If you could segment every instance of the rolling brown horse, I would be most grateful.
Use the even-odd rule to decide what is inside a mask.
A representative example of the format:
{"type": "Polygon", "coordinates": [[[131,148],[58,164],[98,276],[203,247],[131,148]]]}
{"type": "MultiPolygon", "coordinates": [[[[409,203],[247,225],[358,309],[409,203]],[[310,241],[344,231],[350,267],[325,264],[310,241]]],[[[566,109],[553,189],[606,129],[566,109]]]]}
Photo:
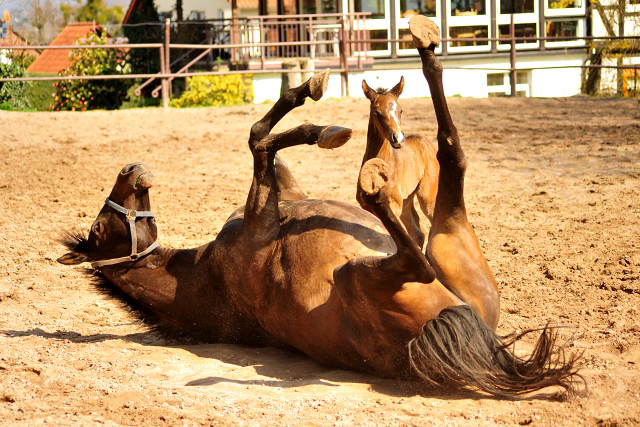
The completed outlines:
{"type": "Polygon", "coordinates": [[[565,358],[553,329],[545,328],[530,358],[516,357],[509,345],[518,338],[504,341],[494,331],[499,315],[499,293],[465,214],[463,192],[465,159],[443,95],[440,67],[431,42],[421,55],[439,121],[440,186],[449,190],[436,198],[428,261],[393,213],[385,195],[389,166],[378,158],[368,161],[361,170],[358,183],[365,204],[375,215],[347,203],[300,198],[297,190],[293,200],[280,197],[288,192],[278,185],[297,187],[294,181],[277,177],[288,170],[282,162],[276,167],[276,153],[283,148],[306,144],[332,149],[346,143],[351,135],[350,129],[306,123],[281,133],[269,133],[282,117],[310,97],[318,99],[326,89],[327,75],[317,75],[299,87],[287,90],[271,110],[250,129],[249,145],[254,161],[253,179],[245,206],[231,215],[215,240],[198,248],[177,250],[157,247],[157,231],[148,193],[153,181],[148,165],[137,163],[125,167],[86,237],[81,232],[69,232],[60,239],[69,250],[58,261],[64,264],[77,264],[87,261],[105,277],[105,284],[156,316],[158,324],[176,327],[188,336],[207,342],[223,342],[297,349],[325,364],[393,378],[424,378],[428,383],[442,386],[473,387],[499,396],[515,396],[550,386],[559,386],[570,396],[578,389],[576,357],[565,358]]]}
{"type": "MultiPolygon", "coordinates": [[[[390,90],[380,88],[374,91],[363,79],[362,86],[364,94],[371,101],[367,138],[367,144],[362,164],[373,158],[382,159],[389,167],[389,174],[385,192],[392,211],[399,218],[409,234],[419,247],[423,249],[425,237],[420,224],[420,218],[413,202],[416,197],[425,216],[432,222],[438,186],[439,163],[436,159],[436,150],[431,141],[419,134],[404,134],[401,128],[401,116],[403,111],[398,100],[404,88],[404,80],[402,76],[400,82],[390,90]]],[[[356,199],[364,209],[368,209],[363,200],[363,195],[359,189],[356,194],[356,199]]]]}

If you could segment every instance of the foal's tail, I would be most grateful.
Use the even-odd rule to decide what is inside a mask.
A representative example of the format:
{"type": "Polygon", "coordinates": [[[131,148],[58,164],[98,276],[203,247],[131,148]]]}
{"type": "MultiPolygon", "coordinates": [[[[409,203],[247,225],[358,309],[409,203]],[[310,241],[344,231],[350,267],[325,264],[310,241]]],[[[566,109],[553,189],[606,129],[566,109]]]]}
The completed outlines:
{"type": "Polygon", "coordinates": [[[504,397],[514,397],[552,386],[558,386],[564,389],[563,396],[570,400],[575,394],[586,393],[586,380],[578,373],[579,367],[577,362],[581,355],[574,354],[567,358],[564,352],[565,345],[556,346],[557,334],[556,330],[548,326],[543,329],[531,355],[526,358],[517,357],[511,347],[526,334],[534,330],[529,330],[507,339],[499,336],[467,305],[448,307],[423,326],[421,334],[409,343],[409,357],[412,368],[428,383],[439,386],[447,385],[456,387],[471,386],[491,394],[504,397]]]}

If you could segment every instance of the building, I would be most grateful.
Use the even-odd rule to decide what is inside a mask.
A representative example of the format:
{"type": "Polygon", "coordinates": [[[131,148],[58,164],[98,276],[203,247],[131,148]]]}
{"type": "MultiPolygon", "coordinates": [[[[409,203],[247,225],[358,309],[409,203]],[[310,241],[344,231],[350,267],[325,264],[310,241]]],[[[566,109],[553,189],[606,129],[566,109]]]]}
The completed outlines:
{"type": "MultiPolygon", "coordinates": [[[[29,44],[23,36],[13,30],[11,25],[7,25],[6,37],[0,39],[0,46],[29,46],[29,44]]],[[[31,49],[16,49],[16,53],[32,56],[37,58],[41,54],[37,50],[31,49]]],[[[9,60],[9,56],[5,50],[1,50],[0,53],[0,62],[4,62],[9,60]]]]}
{"type": "MultiPolygon", "coordinates": [[[[373,85],[393,86],[402,73],[410,86],[413,80],[422,90],[411,91],[412,96],[428,96],[420,70],[419,58],[412,44],[408,24],[410,18],[418,13],[428,16],[440,25],[443,37],[461,40],[442,43],[437,52],[445,68],[445,90],[447,94],[478,97],[510,95],[510,43],[506,40],[487,41],[482,39],[509,37],[512,13],[515,25],[515,36],[521,38],[516,45],[516,91],[519,96],[549,97],[575,95],[581,92],[587,71],[582,67],[590,63],[604,65],[612,62],[607,57],[596,63],[592,56],[593,44],[571,38],[598,35],[612,35],[601,15],[606,15],[621,2],[626,2],[626,11],[613,35],[637,35],[640,30],[636,22],[640,6],[640,0],[603,0],[604,6],[597,8],[588,0],[236,0],[239,17],[256,16],[262,8],[268,16],[279,12],[284,15],[354,12],[367,12],[371,14],[365,23],[367,38],[381,40],[369,45],[367,55],[373,58],[365,71],[349,73],[349,92],[350,96],[361,96],[360,83],[364,77],[373,85]],[[408,43],[389,43],[388,39],[407,39],[408,43]],[[552,40],[536,40],[547,36],[552,40]]],[[[182,0],[184,16],[192,19],[227,18],[231,17],[231,4],[226,0],[182,0]]],[[[598,70],[598,84],[611,85],[610,79],[618,80],[616,87],[621,90],[633,83],[638,70],[598,70]]],[[[255,77],[256,102],[277,98],[279,91],[275,89],[279,75],[255,77]],[[272,93],[261,96],[262,79],[272,93]]],[[[175,0],[156,0],[158,11],[175,18],[175,0]]],[[[613,61],[614,65],[636,64],[638,60],[638,50],[631,49],[623,61],[613,61]]],[[[255,29],[253,34],[244,40],[256,40],[255,29]]],[[[331,80],[330,89],[337,87],[331,80]]],[[[328,96],[340,96],[339,91],[328,96]]]]}

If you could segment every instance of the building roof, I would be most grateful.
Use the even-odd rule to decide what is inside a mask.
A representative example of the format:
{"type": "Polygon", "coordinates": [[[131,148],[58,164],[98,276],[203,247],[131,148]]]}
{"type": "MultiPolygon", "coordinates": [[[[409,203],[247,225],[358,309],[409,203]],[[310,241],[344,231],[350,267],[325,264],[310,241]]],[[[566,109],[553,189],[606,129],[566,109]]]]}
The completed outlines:
{"type": "MultiPolygon", "coordinates": [[[[46,49],[41,54],[31,65],[28,69],[29,72],[56,73],[64,69],[68,68],[71,64],[69,57],[71,49],[46,49]]],[[[50,44],[50,46],[74,45],[79,38],[86,38],[87,34],[92,31],[101,31],[102,29],[99,25],[91,22],[77,22],[73,23],[69,23],[55,38],[50,44]]]]}
{"type": "MultiPolygon", "coordinates": [[[[14,31],[10,25],[9,27],[6,39],[0,39],[0,46],[29,46],[29,44],[21,35],[14,31]]],[[[41,54],[37,51],[32,49],[26,49],[24,50],[19,50],[19,51],[29,55],[35,56],[39,56],[41,54]]]]}
{"type": "Polygon", "coordinates": [[[131,0],[129,7],[123,19],[122,24],[127,24],[131,14],[134,10],[140,7],[140,0],[131,0]]]}

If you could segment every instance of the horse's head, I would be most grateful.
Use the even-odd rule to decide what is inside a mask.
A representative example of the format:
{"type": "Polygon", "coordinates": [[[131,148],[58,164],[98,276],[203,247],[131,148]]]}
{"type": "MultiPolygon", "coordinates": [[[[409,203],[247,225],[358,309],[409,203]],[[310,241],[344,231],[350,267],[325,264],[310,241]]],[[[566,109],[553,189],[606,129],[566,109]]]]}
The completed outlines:
{"type": "Polygon", "coordinates": [[[381,134],[388,138],[394,148],[398,149],[402,147],[404,142],[404,135],[401,129],[401,117],[402,109],[398,101],[398,99],[403,90],[404,84],[404,79],[402,76],[400,82],[390,90],[382,89],[373,90],[363,79],[362,86],[365,95],[371,102],[371,109],[370,114],[375,123],[378,130],[381,134]]]}
{"type": "Polygon", "coordinates": [[[58,259],[61,264],[72,265],[92,261],[94,267],[132,261],[148,253],[156,247],[157,230],[155,219],[150,211],[150,204],[148,190],[153,184],[153,176],[148,165],[144,163],[132,163],[121,170],[109,196],[93,224],[87,238],[82,232],[64,232],[58,241],[67,247],[70,251],[58,259]]]}

